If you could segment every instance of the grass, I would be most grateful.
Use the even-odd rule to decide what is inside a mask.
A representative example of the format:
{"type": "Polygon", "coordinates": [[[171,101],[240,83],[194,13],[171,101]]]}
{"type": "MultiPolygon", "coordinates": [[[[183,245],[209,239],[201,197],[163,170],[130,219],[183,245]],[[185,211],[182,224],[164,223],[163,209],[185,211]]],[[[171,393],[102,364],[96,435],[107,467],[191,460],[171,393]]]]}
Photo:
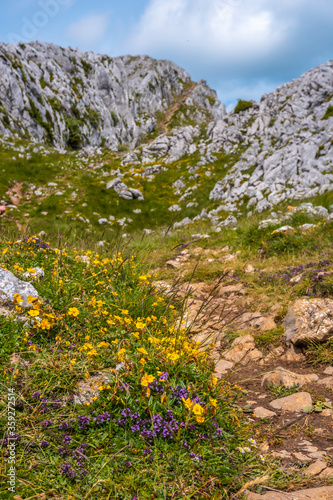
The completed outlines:
{"type": "MultiPolygon", "coordinates": [[[[147,272],[139,265],[129,249],[100,255],[89,250],[85,252],[65,247],[60,235],[57,249],[34,237],[15,243],[2,240],[0,244],[1,264],[19,277],[31,267],[42,267],[46,276],[35,284],[41,298],[32,301],[29,311],[22,309],[18,295],[10,316],[1,320],[1,425],[4,430],[8,426],[6,409],[8,389],[14,388],[15,394],[17,494],[25,498],[35,495],[58,496],[69,498],[164,498],[227,498],[230,493],[238,490],[242,483],[260,473],[263,466],[254,448],[243,454],[237,448],[246,446],[249,431],[233,406],[239,395],[236,389],[214,378],[208,354],[200,352],[196,343],[191,340],[191,332],[177,327],[175,310],[171,303],[156,291],[147,272]],[[85,405],[74,404],[73,397],[79,381],[90,380],[96,373],[104,373],[108,379],[96,391],[96,396],[85,405]],[[24,364],[11,356],[14,352],[24,360],[24,364]]],[[[8,473],[6,431],[1,449],[3,477],[8,473]]],[[[0,493],[6,495],[7,485],[3,482],[0,493]]]]}

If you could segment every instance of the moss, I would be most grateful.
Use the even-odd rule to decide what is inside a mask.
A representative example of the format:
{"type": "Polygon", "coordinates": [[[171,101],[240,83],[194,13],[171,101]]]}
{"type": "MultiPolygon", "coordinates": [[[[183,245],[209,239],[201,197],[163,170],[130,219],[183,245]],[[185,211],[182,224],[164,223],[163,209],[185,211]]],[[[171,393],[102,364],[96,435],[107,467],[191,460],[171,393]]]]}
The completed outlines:
{"type": "Polygon", "coordinates": [[[84,72],[86,76],[87,77],[88,77],[91,70],[92,70],[92,66],[88,61],[82,60],[81,61],[81,62],[84,72]]]}
{"type": "Polygon", "coordinates": [[[53,133],[53,129],[51,123],[51,118],[49,114],[50,121],[49,122],[45,122],[39,110],[31,98],[27,98],[29,99],[30,109],[28,109],[28,111],[30,115],[33,119],[36,122],[45,130],[47,135],[47,139],[50,144],[53,144],[54,138],[53,133]]]}
{"type": "Polygon", "coordinates": [[[253,102],[251,101],[247,101],[239,99],[237,104],[234,110],[234,113],[239,113],[247,110],[253,107],[253,102]]]}
{"type": "Polygon", "coordinates": [[[43,77],[41,77],[39,81],[40,83],[41,88],[43,89],[48,85],[46,81],[45,81],[43,77]]]}
{"type": "Polygon", "coordinates": [[[114,126],[118,126],[117,125],[119,121],[119,118],[117,114],[112,110],[111,109],[110,114],[111,115],[113,122],[114,126]]]}
{"type": "Polygon", "coordinates": [[[331,117],[333,116],[333,106],[330,105],[327,109],[323,117],[322,116],[322,120],[326,120],[331,117]]]}
{"type": "Polygon", "coordinates": [[[49,102],[54,112],[55,111],[61,111],[62,107],[62,105],[60,101],[56,98],[49,98],[49,102]]]}

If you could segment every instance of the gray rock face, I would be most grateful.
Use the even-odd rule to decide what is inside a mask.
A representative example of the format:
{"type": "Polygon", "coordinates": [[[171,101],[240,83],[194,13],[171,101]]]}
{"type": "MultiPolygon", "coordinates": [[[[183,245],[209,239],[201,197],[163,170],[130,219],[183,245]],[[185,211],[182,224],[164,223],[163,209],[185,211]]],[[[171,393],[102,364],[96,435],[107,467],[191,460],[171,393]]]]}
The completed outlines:
{"type": "Polygon", "coordinates": [[[27,300],[29,296],[33,297],[38,298],[38,293],[35,289],[31,284],[21,280],[14,276],[11,272],[4,269],[0,267],[0,303],[4,303],[8,302],[13,304],[15,299],[15,294],[19,294],[23,302],[20,305],[24,307],[31,307],[27,300]]]}
{"type": "MultiPolygon", "coordinates": [[[[128,144],[131,148],[135,147],[140,139],[154,131],[156,124],[156,112],[166,110],[178,95],[182,93],[190,80],[189,74],[172,62],[164,60],[155,60],[147,56],[132,57],[128,56],[112,58],[108,56],[61,47],[48,43],[32,42],[27,44],[7,45],[0,43],[0,133],[9,136],[18,131],[26,134],[40,142],[48,142],[62,148],[68,144],[76,148],[89,144],[96,147],[103,143],[111,149],[117,151],[119,144],[128,144]]],[[[201,81],[197,84],[189,97],[188,108],[196,107],[197,120],[218,119],[225,113],[224,107],[217,99],[216,92],[209,88],[205,82],[201,81]]],[[[177,140],[170,144],[170,156],[176,157],[186,152],[186,136],[183,144],[177,140]]],[[[128,160],[136,162],[137,158],[132,155],[128,160]]]]}
{"type": "MultiPolygon", "coordinates": [[[[304,74],[298,79],[283,85],[273,92],[263,96],[260,103],[241,113],[231,113],[211,126],[208,132],[208,138],[212,141],[207,150],[213,152],[223,149],[228,153],[233,151],[235,146],[242,143],[246,150],[225,178],[217,183],[210,194],[210,199],[236,203],[245,195],[251,198],[247,208],[255,207],[258,212],[264,211],[286,199],[299,199],[323,193],[333,188],[333,144],[328,138],[332,136],[333,126],[333,116],[323,120],[328,106],[333,104],[333,62],[331,61],[304,74]]],[[[327,217],[327,210],[325,209],[318,214],[327,217]]]]}
{"type": "Polygon", "coordinates": [[[316,298],[312,299],[297,299],[292,307],[288,311],[287,315],[284,322],[286,339],[295,345],[302,344],[312,341],[322,342],[330,338],[333,334],[333,301],[329,299],[323,299],[316,298]]]}

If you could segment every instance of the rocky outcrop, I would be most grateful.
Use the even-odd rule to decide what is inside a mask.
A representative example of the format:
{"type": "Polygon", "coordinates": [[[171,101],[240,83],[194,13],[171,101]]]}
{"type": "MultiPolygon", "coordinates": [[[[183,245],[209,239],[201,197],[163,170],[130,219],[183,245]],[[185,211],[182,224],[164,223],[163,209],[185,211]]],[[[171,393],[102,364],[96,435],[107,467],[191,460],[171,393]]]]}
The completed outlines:
{"type": "Polygon", "coordinates": [[[218,182],[210,194],[210,198],[236,204],[240,198],[246,197],[248,209],[254,208],[261,212],[286,199],[300,199],[321,194],[333,188],[333,144],[331,140],[333,128],[333,116],[328,111],[333,102],[333,62],[331,61],[306,73],[296,80],[282,85],[273,93],[263,95],[261,102],[242,112],[230,114],[211,126],[207,137],[212,141],[207,150],[212,152],[224,149],[227,153],[234,151],[236,146],[241,144],[246,150],[224,179],[218,182]]]}
{"type": "MultiPolygon", "coordinates": [[[[153,59],[147,56],[132,57],[128,56],[112,58],[108,56],[61,47],[49,43],[33,42],[28,44],[6,45],[0,42],[0,134],[11,136],[19,133],[42,142],[49,143],[59,147],[70,146],[76,149],[88,144],[95,146],[103,144],[113,150],[118,150],[119,146],[127,144],[131,149],[155,130],[157,122],[156,113],[166,111],[175,98],[183,93],[191,79],[187,72],[170,61],[153,59]]],[[[220,119],[224,112],[224,108],[218,100],[216,93],[202,80],[197,84],[183,105],[183,113],[191,110],[191,115],[199,123],[204,120],[220,119]]],[[[180,146],[173,145],[170,149],[172,154],[177,156],[180,146]]]]}
{"type": "Polygon", "coordinates": [[[285,326],[285,333],[286,339],[295,345],[305,344],[312,341],[321,342],[329,339],[333,334],[333,301],[329,299],[323,299],[316,298],[312,299],[297,299],[288,312],[284,322],[285,326]]]}
{"type": "Polygon", "coordinates": [[[20,298],[17,302],[20,305],[24,307],[31,307],[28,301],[29,296],[36,298],[38,298],[38,293],[33,286],[29,283],[21,280],[14,276],[11,272],[0,267],[0,303],[8,303],[12,305],[14,304],[16,294],[19,294],[20,298]]]}

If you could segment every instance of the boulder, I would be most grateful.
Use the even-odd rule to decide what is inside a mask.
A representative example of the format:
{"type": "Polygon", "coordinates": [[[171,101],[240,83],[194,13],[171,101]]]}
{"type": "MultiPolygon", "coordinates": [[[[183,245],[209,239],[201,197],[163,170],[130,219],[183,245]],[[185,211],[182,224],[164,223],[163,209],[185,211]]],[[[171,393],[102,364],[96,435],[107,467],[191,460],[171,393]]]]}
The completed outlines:
{"type": "Polygon", "coordinates": [[[250,335],[247,335],[236,338],[233,342],[230,349],[223,354],[224,359],[231,362],[236,363],[241,362],[241,364],[245,364],[250,361],[259,359],[263,357],[262,352],[255,347],[255,343],[254,338],[250,335]]]}
{"type": "Polygon", "coordinates": [[[13,304],[15,299],[14,295],[19,294],[23,302],[20,306],[27,307],[31,307],[27,300],[29,296],[33,297],[38,298],[38,293],[33,286],[29,283],[21,280],[14,276],[11,272],[0,267],[0,303],[9,303],[13,304]]]}
{"type": "Polygon", "coordinates": [[[296,393],[282,398],[279,398],[270,402],[270,406],[271,406],[275,409],[284,410],[282,411],[298,412],[302,411],[303,408],[307,408],[312,406],[312,399],[309,393],[305,392],[296,393]]]}
{"type": "Polygon", "coordinates": [[[328,340],[333,334],[333,300],[329,299],[321,299],[317,298],[309,299],[304,298],[297,299],[293,306],[289,309],[284,322],[285,332],[286,339],[296,345],[303,344],[313,341],[322,342],[328,340]]]}
{"type": "Polygon", "coordinates": [[[282,367],[277,367],[276,369],[268,373],[263,376],[261,385],[265,388],[272,386],[281,386],[290,388],[296,385],[300,387],[308,383],[318,381],[318,376],[314,374],[304,375],[299,374],[286,370],[282,367]]]}

